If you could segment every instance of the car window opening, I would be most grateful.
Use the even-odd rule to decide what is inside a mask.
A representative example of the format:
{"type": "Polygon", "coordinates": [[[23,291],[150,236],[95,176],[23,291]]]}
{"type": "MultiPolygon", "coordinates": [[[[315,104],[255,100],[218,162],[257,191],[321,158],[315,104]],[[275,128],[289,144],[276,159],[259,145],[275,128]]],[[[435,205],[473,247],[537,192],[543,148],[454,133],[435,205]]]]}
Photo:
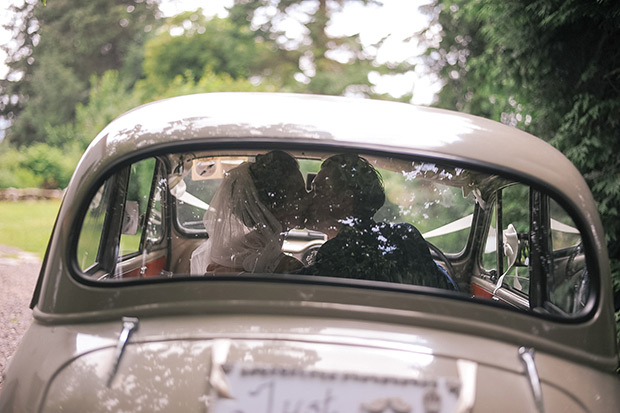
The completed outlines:
{"type": "Polygon", "coordinates": [[[137,281],[141,279],[256,274],[287,274],[302,279],[316,276],[428,287],[503,303],[525,311],[536,309],[562,316],[574,316],[582,311],[591,294],[580,233],[569,215],[552,198],[525,185],[499,176],[444,164],[373,155],[316,152],[233,150],[217,152],[172,153],[139,161],[109,177],[91,201],[82,224],[75,257],[85,277],[103,282],[137,281]]]}

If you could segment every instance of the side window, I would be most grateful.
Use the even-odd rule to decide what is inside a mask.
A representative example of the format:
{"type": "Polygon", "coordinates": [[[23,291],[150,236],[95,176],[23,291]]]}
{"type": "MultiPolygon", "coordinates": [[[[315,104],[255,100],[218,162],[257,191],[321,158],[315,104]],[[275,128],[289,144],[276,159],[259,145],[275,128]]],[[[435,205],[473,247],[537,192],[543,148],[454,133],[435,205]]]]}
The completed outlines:
{"type": "Polygon", "coordinates": [[[516,184],[505,188],[498,192],[488,238],[484,251],[483,260],[483,268],[496,270],[496,281],[502,276],[501,285],[519,292],[527,293],[529,289],[529,242],[528,238],[530,221],[529,210],[529,194],[530,190],[528,186],[516,184]],[[497,229],[498,223],[502,230],[498,239],[497,229]],[[498,210],[500,214],[498,219],[498,210]]]}
{"type": "Polygon", "coordinates": [[[76,254],[77,262],[82,271],[99,279],[124,278],[147,275],[159,275],[167,264],[167,244],[165,243],[167,182],[163,164],[154,158],[150,158],[119,169],[99,189],[91,201],[82,224],[76,254]]]}
{"type": "Polygon", "coordinates": [[[553,266],[551,275],[548,280],[549,300],[551,304],[568,313],[575,313],[584,307],[589,293],[589,279],[586,268],[585,259],[580,232],[568,214],[556,202],[550,201],[550,220],[553,266]]]}
{"type": "Polygon", "coordinates": [[[122,234],[120,240],[119,256],[122,257],[140,252],[141,237],[144,231],[144,226],[146,222],[146,214],[149,204],[149,199],[153,182],[155,163],[155,159],[150,158],[131,165],[127,191],[123,221],[122,234]]]}
{"type": "Polygon", "coordinates": [[[568,214],[559,204],[549,197],[524,185],[515,184],[498,191],[492,222],[489,229],[486,247],[482,256],[482,266],[493,275],[492,280],[495,285],[494,294],[501,290],[513,295],[518,303],[527,303],[527,308],[541,307],[552,313],[561,314],[575,314],[584,308],[590,293],[589,280],[582,243],[581,235],[574,222],[568,214]],[[497,227],[503,229],[498,234],[497,227]]]}
{"type": "Polygon", "coordinates": [[[529,290],[529,272],[528,268],[529,246],[528,233],[529,235],[530,217],[529,211],[530,199],[530,189],[528,186],[516,184],[502,190],[502,197],[501,201],[502,209],[502,260],[502,268],[505,274],[504,283],[515,290],[527,293],[529,290]]]}
{"type": "Polygon", "coordinates": [[[163,213],[163,207],[166,184],[161,166],[159,166],[153,185],[151,203],[146,228],[146,240],[148,244],[156,244],[162,241],[164,231],[163,224],[164,220],[163,213]]]}
{"type": "Polygon", "coordinates": [[[93,198],[90,204],[83,222],[77,249],[77,257],[79,266],[86,272],[98,262],[98,256],[102,241],[103,230],[109,206],[110,194],[112,187],[112,183],[109,179],[99,189],[93,198]]]}

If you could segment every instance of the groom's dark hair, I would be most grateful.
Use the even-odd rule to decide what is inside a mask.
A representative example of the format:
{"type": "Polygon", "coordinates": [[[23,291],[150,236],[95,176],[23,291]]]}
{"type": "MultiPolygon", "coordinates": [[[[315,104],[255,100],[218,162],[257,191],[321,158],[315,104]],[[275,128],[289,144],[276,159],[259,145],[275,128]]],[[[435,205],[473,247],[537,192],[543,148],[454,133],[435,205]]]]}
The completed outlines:
{"type": "Polygon", "coordinates": [[[333,172],[330,176],[334,183],[335,188],[339,191],[352,191],[355,200],[354,204],[355,214],[361,217],[372,217],[385,202],[385,193],[382,178],[378,171],[364,158],[356,154],[348,153],[331,156],[323,162],[321,168],[330,168],[333,172]]]}

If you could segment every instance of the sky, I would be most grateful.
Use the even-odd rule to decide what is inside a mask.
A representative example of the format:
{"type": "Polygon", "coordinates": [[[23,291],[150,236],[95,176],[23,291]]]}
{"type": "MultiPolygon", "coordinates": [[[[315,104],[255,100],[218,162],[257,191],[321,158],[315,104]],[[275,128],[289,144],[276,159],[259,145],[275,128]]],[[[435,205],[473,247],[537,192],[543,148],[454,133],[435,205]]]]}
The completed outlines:
{"type": "MultiPolygon", "coordinates": [[[[381,0],[382,6],[373,5],[364,6],[357,2],[346,2],[343,11],[332,18],[331,33],[337,35],[353,34],[359,32],[362,43],[368,47],[389,35],[379,50],[377,55],[380,63],[405,61],[416,62],[422,50],[418,46],[416,40],[407,39],[415,32],[423,29],[427,24],[427,18],[418,9],[429,0],[381,0]]],[[[373,75],[370,79],[375,84],[377,93],[389,93],[398,98],[406,93],[413,92],[413,104],[430,105],[435,94],[440,88],[438,81],[427,73],[421,64],[412,72],[400,75],[388,76],[373,75]]],[[[232,4],[231,0],[162,0],[161,9],[166,16],[171,16],[184,11],[192,11],[202,7],[206,15],[217,15],[223,18],[226,14],[226,7],[232,4]]],[[[292,37],[299,35],[300,26],[292,21],[286,28],[288,35],[292,37]]],[[[5,78],[7,71],[3,63],[6,59],[4,52],[0,51],[0,78],[5,78]]],[[[0,27],[0,44],[7,44],[10,40],[10,33],[0,27]]],[[[0,24],[6,24],[12,16],[6,10],[0,14],[0,24]]],[[[53,7],[53,0],[48,0],[48,7],[53,7]]],[[[22,0],[7,0],[15,3],[24,1],[22,0]]]]}

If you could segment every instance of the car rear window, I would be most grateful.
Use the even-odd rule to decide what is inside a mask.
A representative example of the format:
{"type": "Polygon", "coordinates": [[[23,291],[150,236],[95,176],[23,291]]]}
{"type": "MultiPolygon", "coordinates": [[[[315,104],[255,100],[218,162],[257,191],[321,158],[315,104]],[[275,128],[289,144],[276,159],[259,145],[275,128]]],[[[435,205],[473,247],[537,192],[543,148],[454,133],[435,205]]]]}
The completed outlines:
{"type": "Polygon", "coordinates": [[[333,281],[335,285],[344,280],[382,285],[431,288],[463,297],[498,300],[522,310],[540,309],[564,316],[578,315],[591,297],[582,237],[570,215],[552,198],[527,184],[442,161],[432,162],[411,157],[380,156],[376,154],[239,149],[227,151],[172,153],[141,159],[114,172],[95,193],[84,214],[75,256],[83,278],[103,282],[148,282],[153,279],[199,277],[206,280],[223,277],[286,274],[298,281],[318,279],[333,281]],[[544,296],[539,296],[540,285],[544,285],[544,296]]]}

